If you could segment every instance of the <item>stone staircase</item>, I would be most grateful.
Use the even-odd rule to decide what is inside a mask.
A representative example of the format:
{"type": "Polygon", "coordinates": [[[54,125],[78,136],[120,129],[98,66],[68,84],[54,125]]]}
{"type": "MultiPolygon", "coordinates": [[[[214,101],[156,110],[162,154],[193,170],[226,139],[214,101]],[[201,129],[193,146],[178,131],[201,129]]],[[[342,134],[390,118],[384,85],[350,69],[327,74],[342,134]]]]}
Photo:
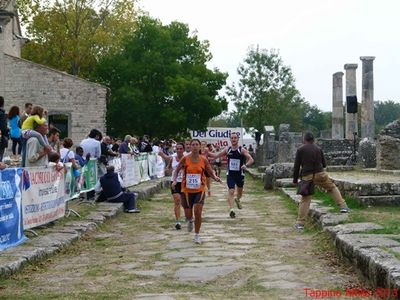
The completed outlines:
{"type": "Polygon", "coordinates": [[[359,180],[351,180],[335,178],[332,178],[334,182],[338,187],[341,193],[355,198],[360,205],[367,206],[396,206],[400,205],[400,182],[370,182],[359,180]]]}
{"type": "Polygon", "coordinates": [[[329,165],[346,165],[349,161],[351,157],[352,153],[352,151],[347,151],[349,150],[345,151],[333,151],[325,153],[324,152],[325,158],[326,160],[329,165]]]}

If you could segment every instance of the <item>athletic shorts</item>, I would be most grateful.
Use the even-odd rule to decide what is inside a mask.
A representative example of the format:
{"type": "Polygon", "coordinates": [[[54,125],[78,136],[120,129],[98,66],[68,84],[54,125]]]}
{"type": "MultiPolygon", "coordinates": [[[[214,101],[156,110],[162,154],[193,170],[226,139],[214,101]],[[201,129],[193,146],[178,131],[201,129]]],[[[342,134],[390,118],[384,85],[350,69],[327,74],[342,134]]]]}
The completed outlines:
{"type": "Polygon", "coordinates": [[[181,203],[183,208],[185,209],[189,208],[192,209],[194,205],[194,204],[198,203],[200,204],[204,204],[205,197],[205,193],[203,192],[199,192],[197,193],[181,193],[181,203]],[[188,195],[188,200],[187,202],[186,195],[188,195]]]}
{"type": "Polygon", "coordinates": [[[209,178],[210,176],[207,171],[206,169],[204,172],[205,177],[209,178]]]}
{"type": "Polygon", "coordinates": [[[221,167],[222,163],[220,162],[214,162],[213,164],[218,167],[221,167]]]}
{"type": "Polygon", "coordinates": [[[176,187],[174,189],[171,185],[171,194],[179,193],[180,195],[181,191],[181,182],[176,182],[178,183],[174,186],[176,187]]]}
{"type": "Polygon", "coordinates": [[[235,187],[235,185],[240,188],[243,188],[244,184],[244,178],[246,178],[242,175],[227,175],[227,184],[229,189],[234,189],[235,187]]]}

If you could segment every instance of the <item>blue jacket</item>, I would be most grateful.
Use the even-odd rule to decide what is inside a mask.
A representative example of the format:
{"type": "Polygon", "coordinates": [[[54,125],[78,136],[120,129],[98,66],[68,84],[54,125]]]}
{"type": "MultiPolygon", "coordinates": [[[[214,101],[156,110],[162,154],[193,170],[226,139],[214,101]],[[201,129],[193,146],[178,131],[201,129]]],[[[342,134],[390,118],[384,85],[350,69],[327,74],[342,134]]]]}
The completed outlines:
{"type": "Polygon", "coordinates": [[[20,138],[21,136],[21,129],[19,126],[20,117],[17,114],[16,116],[9,120],[10,130],[10,137],[13,138],[20,138]]]}
{"type": "Polygon", "coordinates": [[[118,195],[122,195],[122,189],[118,178],[118,174],[114,172],[115,173],[107,173],[100,178],[100,183],[104,194],[107,200],[110,200],[110,198],[114,198],[114,199],[118,198],[118,195]]]}

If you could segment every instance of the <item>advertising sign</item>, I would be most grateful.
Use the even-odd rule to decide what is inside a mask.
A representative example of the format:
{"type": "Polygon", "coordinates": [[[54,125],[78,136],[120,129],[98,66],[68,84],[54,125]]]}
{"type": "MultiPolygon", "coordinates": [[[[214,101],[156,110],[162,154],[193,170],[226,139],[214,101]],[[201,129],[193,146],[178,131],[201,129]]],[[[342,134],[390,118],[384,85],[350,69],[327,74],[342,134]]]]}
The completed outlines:
{"type": "Polygon", "coordinates": [[[19,168],[8,168],[0,172],[0,251],[10,247],[18,245],[26,239],[23,233],[22,202],[21,197],[22,177],[23,169],[19,168]]]}
{"type": "Polygon", "coordinates": [[[30,168],[24,170],[24,186],[22,194],[22,204],[24,228],[27,229],[48,223],[64,216],[65,212],[65,180],[63,171],[56,171],[55,168],[30,168]]]}
{"type": "Polygon", "coordinates": [[[199,139],[201,141],[205,140],[209,143],[213,144],[214,147],[224,148],[230,145],[230,135],[234,132],[238,134],[239,140],[239,144],[242,145],[243,143],[243,128],[234,128],[212,127],[207,127],[207,131],[191,131],[191,137],[199,139]]]}

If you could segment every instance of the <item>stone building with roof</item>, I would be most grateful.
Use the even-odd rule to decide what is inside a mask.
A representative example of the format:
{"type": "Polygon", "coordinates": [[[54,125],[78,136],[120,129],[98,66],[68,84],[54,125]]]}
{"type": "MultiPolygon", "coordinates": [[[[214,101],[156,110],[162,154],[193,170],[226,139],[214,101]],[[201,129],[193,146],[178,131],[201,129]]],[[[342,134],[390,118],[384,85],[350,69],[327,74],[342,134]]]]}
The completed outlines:
{"type": "Polygon", "coordinates": [[[71,137],[76,145],[86,136],[93,127],[104,133],[106,129],[105,124],[107,93],[106,87],[30,61],[21,58],[21,49],[27,40],[23,38],[15,4],[15,0],[0,0],[0,95],[4,96],[6,112],[13,105],[19,106],[22,113],[25,102],[30,102],[36,105],[40,105],[46,108],[49,114],[49,123],[62,130],[62,137],[71,137]]]}

